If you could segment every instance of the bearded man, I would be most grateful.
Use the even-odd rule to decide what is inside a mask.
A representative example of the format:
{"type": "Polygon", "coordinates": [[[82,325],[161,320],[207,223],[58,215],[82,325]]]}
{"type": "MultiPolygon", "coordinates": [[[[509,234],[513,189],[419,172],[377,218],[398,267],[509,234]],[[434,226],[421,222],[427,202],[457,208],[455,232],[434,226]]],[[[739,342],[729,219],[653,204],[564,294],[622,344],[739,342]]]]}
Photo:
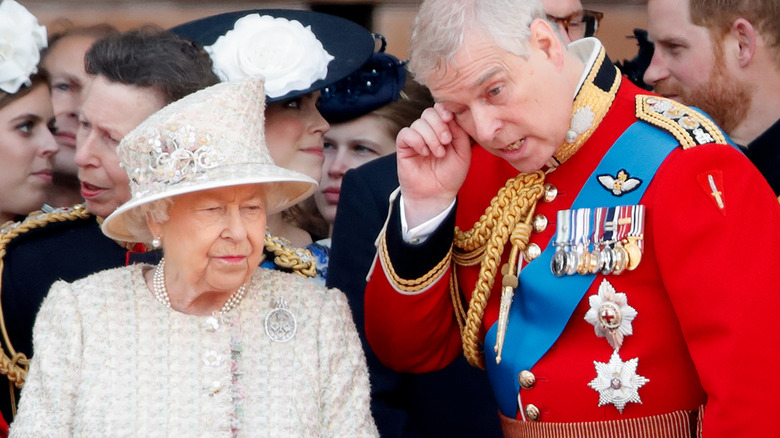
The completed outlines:
{"type": "Polygon", "coordinates": [[[714,2],[702,0],[648,0],[648,29],[650,38],[655,44],[654,57],[644,76],[645,82],[654,86],[655,92],[688,105],[697,106],[709,114],[743,150],[765,177],[776,194],[780,195],[780,149],[776,146],[780,137],[780,24],[780,10],[774,0],[727,0],[714,2]]]}

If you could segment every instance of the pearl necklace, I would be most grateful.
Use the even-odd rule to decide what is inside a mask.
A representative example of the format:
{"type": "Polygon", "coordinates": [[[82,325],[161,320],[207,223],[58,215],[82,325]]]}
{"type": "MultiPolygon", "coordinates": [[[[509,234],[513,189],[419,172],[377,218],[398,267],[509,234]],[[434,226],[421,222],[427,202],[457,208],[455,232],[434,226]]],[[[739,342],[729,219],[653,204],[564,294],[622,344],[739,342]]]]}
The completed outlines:
{"type": "MultiPolygon", "coordinates": [[[[171,305],[164,278],[165,260],[161,259],[156,268],[153,277],[153,292],[156,299],[167,308],[170,309],[171,305]]],[[[240,303],[244,296],[246,291],[246,284],[244,284],[229,297],[222,307],[218,314],[225,314],[234,308],[240,303]]]]}

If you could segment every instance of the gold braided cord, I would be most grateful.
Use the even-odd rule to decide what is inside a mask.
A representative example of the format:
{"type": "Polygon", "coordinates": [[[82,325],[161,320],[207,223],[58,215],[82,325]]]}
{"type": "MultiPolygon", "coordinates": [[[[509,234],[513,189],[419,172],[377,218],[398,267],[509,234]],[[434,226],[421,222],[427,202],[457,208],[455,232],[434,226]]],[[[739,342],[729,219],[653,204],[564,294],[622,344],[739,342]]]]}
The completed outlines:
{"type": "MultiPolygon", "coordinates": [[[[4,261],[7,245],[15,238],[33,229],[42,227],[50,223],[69,221],[80,219],[88,219],[91,215],[83,205],[79,204],[67,210],[59,210],[51,213],[33,212],[23,221],[8,229],[0,235],[0,279],[4,268],[4,261]]],[[[0,310],[0,331],[2,335],[3,347],[0,351],[0,373],[6,376],[9,381],[9,389],[11,393],[11,399],[12,411],[15,416],[16,408],[14,387],[21,389],[26,378],[29,365],[29,358],[23,353],[15,350],[8,335],[3,312],[0,310]]],[[[2,292],[2,284],[0,280],[0,297],[2,292]]]]}
{"type": "Polygon", "coordinates": [[[444,274],[451,264],[452,254],[452,245],[444,258],[437,263],[437,265],[421,277],[416,279],[404,279],[398,275],[393,266],[387,251],[386,238],[386,234],[382,233],[380,240],[380,244],[378,250],[379,257],[381,258],[384,270],[388,278],[393,284],[395,288],[403,292],[412,293],[418,292],[426,288],[435,282],[444,274]]]}
{"type": "Polygon", "coordinates": [[[266,233],[265,244],[265,248],[273,254],[274,258],[273,262],[279,267],[290,269],[295,273],[304,277],[311,278],[316,277],[316,266],[315,259],[310,250],[303,248],[295,248],[290,241],[284,238],[277,236],[271,236],[266,233]]]}
{"type": "MultiPolygon", "coordinates": [[[[475,224],[472,229],[465,232],[456,227],[455,231],[453,259],[457,266],[462,260],[473,261],[475,253],[482,253],[480,264],[479,277],[471,294],[465,320],[462,324],[461,332],[464,354],[472,365],[484,368],[484,358],[481,347],[480,333],[485,310],[487,305],[506,243],[511,239],[515,263],[519,253],[524,250],[528,243],[531,229],[530,222],[537,202],[544,194],[545,173],[541,170],[530,174],[521,174],[507,181],[507,183],[491,201],[485,212],[475,224]]],[[[452,276],[450,288],[454,305],[460,301],[455,297],[458,286],[456,276],[452,276]]],[[[456,318],[462,310],[458,303],[455,307],[456,318]]]]}
{"type": "Polygon", "coordinates": [[[617,72],[609,91],[606,92],[598,87],[593,82],[602,64],[606,58],[605,50],[602,48],[588,76],[584,82],[573,104],[572,111],[573,115],[582,108],[589,108],[593,115],[593,120],[589,128],[578,136],[574,143],[564,143],[554,155],[558,163],[563,163],[576,153],[583,144],[589,139],[592,134],[600,124],[608,111],[616,95],[622,80],[621,74],[617,72]]]}
{"type": "Polygon", "coordinates": [[[464,330],[467,313],[463,306],[462,296],[459,291],[458,285],[457,270],[455,269],[451,269],[450,273],[449,287],[450,295],[460,333],[462,334],[464,330]]]}
{"type": "MultiPolygon", "coordinates": [[[[452,258],[456,265],[467,266],[480,264],[479,278],[472,294],[461,330],[465,355],[471,364],[484,368],[484,361],[479,336],[486,306],[493,286],[503,250],[508,240],[513,244],[508,263],[503,273],[502,287],[510,287],[517,282],[516,269],[518,259],[527,246],[532,228],[531,223],[536,204],[543,194],[544,173],[538,171],[533,174],[522,174],[508,182],[491,201],[490,205],[471,231],[461,232],[456,229],[455,246],[452,258]]],[[[622,77],[615,67],[615,75],[609,90],[604,91],[593,83],[606,58],[606,52],[602,47],[572,106],[573,118],[580,110],[592,113],[593,118],[588,129],[580,133],[573,143],[563,143],[553,156],[558,164],[562,164],[576,153],[599,126],[612,104],[622,81],[622,77]]],[[[452,298],[457,316],[462,308],[455,296],[459,294],[457,276],[450,277],[452,298]]]]}

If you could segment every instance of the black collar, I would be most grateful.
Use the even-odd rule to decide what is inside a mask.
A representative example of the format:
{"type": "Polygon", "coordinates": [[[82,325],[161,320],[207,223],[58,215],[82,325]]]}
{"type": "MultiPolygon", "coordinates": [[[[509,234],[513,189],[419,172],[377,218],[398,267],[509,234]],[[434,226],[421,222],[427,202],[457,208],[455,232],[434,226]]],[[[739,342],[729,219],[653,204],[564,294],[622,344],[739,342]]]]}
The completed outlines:
{"type": "Polygon", "coordinates": [[[767,180],[776,195],[780,196],[780,119],[747,146],[749,148],[743,150],[745,154],[758,169],[767,180]]]}

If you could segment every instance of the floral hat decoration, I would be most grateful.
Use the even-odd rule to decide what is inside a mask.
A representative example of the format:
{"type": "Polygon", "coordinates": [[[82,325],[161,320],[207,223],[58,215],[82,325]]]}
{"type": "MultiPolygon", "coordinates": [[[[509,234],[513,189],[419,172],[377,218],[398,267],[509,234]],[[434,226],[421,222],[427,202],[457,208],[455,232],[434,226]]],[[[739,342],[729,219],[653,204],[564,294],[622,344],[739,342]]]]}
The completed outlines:
{"type": "Polygon", "coordinates": [[[0,90],[10,94],[15,94],[22,86],[31,84],[30,76],[38,72],[38,64],[40,60],[40,51],[47,47],[47,37],[46,28],[38,22],[37,18],[33,15],[23,6],[13,0],[1,0],[0,5],[0,90]]]}
{"type": "Polygon", "coordinates": [[[319,90],[357,70],[373,53],[374,41],[370,32],[354,22],[332,15],[302,10],[270,9],[260,9],[225,13],[197,20],[174,27],[172,31],[199,44],[210,54],[217,74],[224,81],[240,80],[255,77],[264,77],[268,103],[287,99],[319,90]]]}
{"type": "Polygon", "coordinates": [[[267,214],[276,213],[311,195],[318,183],[306,175],[274,165],[266,145],[264,130],[265,94],[262,78],[221,83],[196,92],[168,105],[148,118],[123,138],[117,148],[120,164],[128,174],[132,197],[104,220],[102,227],[104,234],[114,239],[131,242],[150,242],[152,237],[146,225],[146,218],[135,209],[154,201],[188,193],[221,187],[251,184],[265,184],[265,209],[267,214]]]}
{"type": "Polygon", "coordinates": [[[380,34],[373,34],[380,43],[378,50],[372,54],[366,63],[353,73],[323,89],[320,101],[319,111],[329,123],[340,123],[360,117],[397,100],[402,92],[406,79],[406,65],[409,60],[401,61],[392,55],[385,52],[386,38],[380,34]]]}

